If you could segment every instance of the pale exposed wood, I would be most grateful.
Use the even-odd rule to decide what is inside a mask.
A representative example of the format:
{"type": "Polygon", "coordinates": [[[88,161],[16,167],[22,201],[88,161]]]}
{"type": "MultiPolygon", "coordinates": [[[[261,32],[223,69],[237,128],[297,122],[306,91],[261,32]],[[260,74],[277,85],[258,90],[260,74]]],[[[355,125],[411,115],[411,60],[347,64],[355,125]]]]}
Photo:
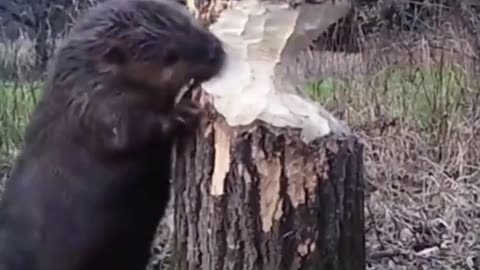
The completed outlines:
{"type": "Polygon", "coordinates": [[[296,55],[305,50],[312,40],[326,30],[329,25],[346,15],[351,10],[351,4],[346,1],[337,1],[334,5],[330,1],[320,4],[305,4],[296,9],[289,8],[286,3],[270,2],[254,0],[243,0],[232,4],[230,8],[224,10],[210,28],[224,43],[229,56],[225,70],[220,76],[202,85],[205,91],[212,95],[215,108],[225,117],[228,124],[234,126],[248,124],[257,119],[265,121],[277,127],[288,126],[302,129],[302,137],[306,142],[329,133],[345,135],[350,133],[347,127],[319,105],[302,95],[298,88],[305,85],[299,81],[294,62],[296,55]]]}

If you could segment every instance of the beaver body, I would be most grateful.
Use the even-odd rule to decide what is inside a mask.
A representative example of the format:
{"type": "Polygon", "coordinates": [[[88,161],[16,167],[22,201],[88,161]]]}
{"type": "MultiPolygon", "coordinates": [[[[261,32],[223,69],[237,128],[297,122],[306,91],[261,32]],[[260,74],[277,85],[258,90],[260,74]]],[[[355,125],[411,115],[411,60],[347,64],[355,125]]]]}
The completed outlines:
{"type": "Polygon", "coordinates": [[[162,216],[169,199],[171,156],[172,145],[180,134],[191,133],[198,116],[198,108],[185,100],[176,105],[174,101],[180,89],[193,79],[199,83],[216,75],[222,67],[225,53],[219,40],[195,21],[180,4],[166,0],[109,0],[90,9],[76,24],[57,51],[49,68],[42,98],[33,113],[25,135],[24,145],[7,181],[0,205],[0,270],[144,270],[150,256],[150,247],[156,227],[162,216]]]}

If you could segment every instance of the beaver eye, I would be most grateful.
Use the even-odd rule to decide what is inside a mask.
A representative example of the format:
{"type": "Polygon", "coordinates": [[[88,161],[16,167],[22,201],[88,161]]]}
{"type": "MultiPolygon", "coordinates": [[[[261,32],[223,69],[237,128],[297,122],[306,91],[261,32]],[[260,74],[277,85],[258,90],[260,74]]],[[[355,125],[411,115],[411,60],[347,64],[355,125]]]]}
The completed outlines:
{"type": "Polygon", "coordinates": [[[171,65],[175,63],[179,60],[179,56],[176,50],[172,48],[170,48],[166,50],[163,61],[165,65],[171,65]]]}
{"type": "Polygon", "coordinates": [[[106,63],[111,64],[115,64],[119,65],[124,64],[127,62],[127,56],[123,49],[117,46],[114,46],[105,51],[103,55],[103,59],[106,63]]]}

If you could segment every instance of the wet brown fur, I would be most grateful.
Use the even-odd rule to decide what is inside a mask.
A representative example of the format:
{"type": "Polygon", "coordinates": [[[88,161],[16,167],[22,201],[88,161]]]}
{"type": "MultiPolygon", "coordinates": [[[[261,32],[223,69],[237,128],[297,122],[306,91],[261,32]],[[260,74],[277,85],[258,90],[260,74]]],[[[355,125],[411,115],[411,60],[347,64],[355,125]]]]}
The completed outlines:
{"type": "Polygon", "coordinates": [[[0,206],[0,270],[144,270],[150,255],[150,246],[158,223],[169,199],[169,187],[172,145],[179,135],[192,132],[190,128],[195,124],[198,112],[194,104],[184,101],[175,106],[174,100],[181,87],[192,79],[201,82],[215,76],[222,67],[225,55],[220,41],[194,21],[181,6],[173,2],[149,0],[110,0],[91,9],[76,24],[57,52],[50,66],[42,97],[33,114],[26,132],[23,148],[7,182],[0,206]]]}

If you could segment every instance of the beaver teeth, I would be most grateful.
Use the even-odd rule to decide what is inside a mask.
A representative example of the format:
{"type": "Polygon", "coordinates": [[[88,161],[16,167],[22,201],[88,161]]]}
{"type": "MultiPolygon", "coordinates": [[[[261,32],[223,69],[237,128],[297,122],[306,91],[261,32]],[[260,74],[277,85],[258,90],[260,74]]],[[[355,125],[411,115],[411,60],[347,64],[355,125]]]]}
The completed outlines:
{"type": "Polygon", "coordinates": [[[180,89],[175,99],[175,104],[178,104],[185,95],[194,89],[197,85],[196,81],[193,79],[192,78],[189,82],[180,89]]]}

